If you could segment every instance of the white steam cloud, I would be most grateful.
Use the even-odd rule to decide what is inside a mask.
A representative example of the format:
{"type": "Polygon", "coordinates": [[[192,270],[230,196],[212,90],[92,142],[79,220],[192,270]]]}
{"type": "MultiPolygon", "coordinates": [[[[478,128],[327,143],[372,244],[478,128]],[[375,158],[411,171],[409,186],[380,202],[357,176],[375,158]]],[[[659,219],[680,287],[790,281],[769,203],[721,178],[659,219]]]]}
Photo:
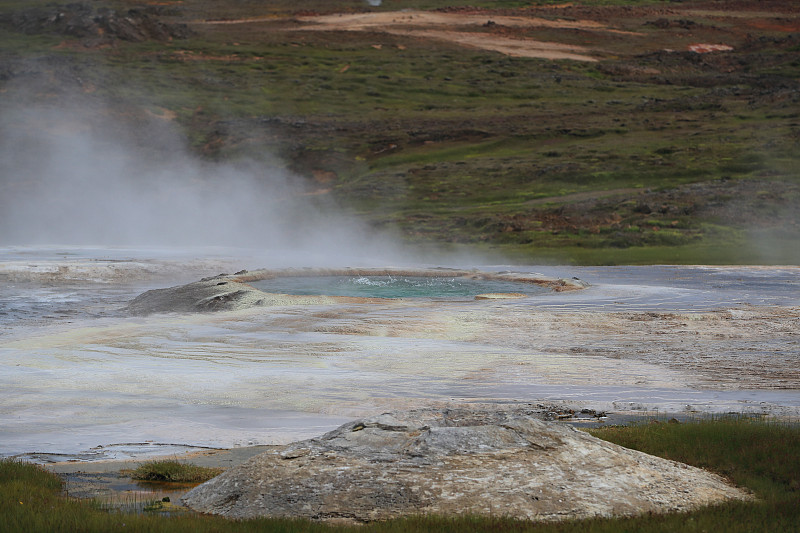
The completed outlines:
{"type": "Polygon", "coordinates": [[[108,109],[74,112],[42,107],[27,107],[4,111],[0,128],[0,245],[35,244],[211,246],[243,247],[260,251],[270,264],[379,263],[397,258],[397,248],[388,244],[388,239],[343,216],[325,198],[311,196],[297,184],[303,182],[277,164],[248,162],[210,163],[190,154],[179,137],[156,121],[144,129],[152,138],[144,144],[134,131],[114,121],[97,118],[108,115],[108,109]]]}

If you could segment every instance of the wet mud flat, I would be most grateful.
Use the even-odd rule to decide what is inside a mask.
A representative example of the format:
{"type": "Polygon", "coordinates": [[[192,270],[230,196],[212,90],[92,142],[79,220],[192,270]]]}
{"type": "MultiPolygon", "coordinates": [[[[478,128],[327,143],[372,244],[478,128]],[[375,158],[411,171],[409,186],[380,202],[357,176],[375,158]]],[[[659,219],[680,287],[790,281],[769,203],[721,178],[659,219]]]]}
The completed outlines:
{"type": "MultiPolygon", "coordinates": [[[[94,500],[109,508],[138,512],[143,512],[148,506],[152,510],[176,512],[188,512],[180,507],[180,498],[200,483],[178,483],[135,480],[131,476],[131,472],[146,460],[125,460],[123,461],[95,461],[87,462],[75,461],[51,463],[46,465],[49,470],[59,475],[63,481],[63,493],[66,497],[94,500]]],[[[196,465],[217,468],[229,468],[239,464],[254,456],[269,450],[272,446],[253,446],[225,450],[221,449],[167,456],[158,456],[148,460],[170,460],[174,459],[196,465]]],[[[35,456],[30,458],[36,460],[35,456]]]]}
{"type": "MultiPolygon", "coordinates": [[[[158,455],[181,455],[190,448],[235,449],[261,445],[279,445],[319,435],[357,417],[395,410],[477,403],[550,403],[574,409],[634,416],[644,413],[699,415],[733,412],[786,419],[800,416],[800,378],[797,374],[800,308],[798,267],[531,267],[522,270],[556,279],[578,277],[590,285],[580,290],[535,292],[520,298],[494,300],[410,298],[340,299],[303,296],[305,303],[277,296],[274,304],[209,312],[181,309],[140,316],[124,312],[141,290],[142,269],[127,263],[138,281],[130,286],[116,280],[121,263],[100,264],[88,257],[93,279],[108,271],[109,282],[79,281],[81,268],[49,268],[47,293],[21,291],[14,305],[25,311],[30,320],[3,323],[9,333],[0,340],[1,387],[9,393],[0,398],[0,428],[4,436],[0,453],[48,463],[75,460],[83,463],[117,458],[113,444],[150,442],[156,449],[129,458],[139,460],[158,455]],[[75,311],[66,318],[47,318],[63,288],[69,299],[63,306],[75,311]]],[[[22,278],[33,261],[14,265],[22,278]]],[[[208,286],[227,290],[238,281],[219,286],[211,277],[208,286]]],[[[161,279],[148,281],[151,287],[170,287],[161,279]]],[[[29,272],[26,285],[43,275],[29,272]]],[[[250,288],[248,294],[267,294],[250,288]]]]}

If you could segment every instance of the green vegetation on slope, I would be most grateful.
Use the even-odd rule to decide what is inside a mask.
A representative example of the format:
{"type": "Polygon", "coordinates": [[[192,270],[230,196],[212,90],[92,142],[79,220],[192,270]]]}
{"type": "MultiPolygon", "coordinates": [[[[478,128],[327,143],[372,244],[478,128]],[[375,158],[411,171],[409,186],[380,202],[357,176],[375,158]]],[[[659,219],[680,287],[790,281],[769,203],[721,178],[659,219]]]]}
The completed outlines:
{"type": "MultiPolygon", "coordinates": [[[[538,9],[522,2],[469,2],[476,7],[492,7],[485,15],[522,13],[552,19],[595,19],[631,34],[587,30],[482,28],[477,31],[589,46],[597,51],[598,63],[512,57],[435,40],[373,32],[303,32],[287,15],[295,13],[458,7],[467,3],[441,0],[386,2],[374,9],[359,1],[239,2],[188,1],[152,9],[153,16],[167,23],[188,23],[191,35],[181,40],[108,41],[44,32],[3,31],[0,62],[7,73],[0,82],[8,95],[25,82],[27,99],[55,106],[79,93],[84,103],[145,128],[159,120],[181,130],[192,150],[208,159],[282,161],[315,189],[377,227],[395,226],[409,242],[489,249],[520,261],[546,260],[588,263],[659,262],[722,263],[800,263],[800,124],[798,40],[778,24],[748,25],[746,18],[712,16],[703,11],[667,12],[656,2],[583,2],[568,10],[538,9]],[[693,42],[729,42],[734,51],[704,54],[681,51],[693,42]],[[198,21],[262,17],[249,24],[205,24],[198,21]]],[[[120,1],[112,4],[125,10],[138,4],[120,1]]],[[[2,106],[18,105],[11,97],[2,106]]]]}

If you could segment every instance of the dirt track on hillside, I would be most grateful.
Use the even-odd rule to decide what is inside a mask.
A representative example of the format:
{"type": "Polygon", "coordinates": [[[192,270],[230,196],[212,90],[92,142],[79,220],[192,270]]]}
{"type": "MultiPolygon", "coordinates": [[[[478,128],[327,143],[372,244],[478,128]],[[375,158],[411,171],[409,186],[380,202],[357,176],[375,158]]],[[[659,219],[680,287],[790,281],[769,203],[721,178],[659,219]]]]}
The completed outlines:
{"type": "MultiPolygon", "coordinates": [[[[645,37],[646,33],[613,27],[609,21],[614,19],[612,9],[599,11],[566,5],[562,7],[545,10],[547,15],[558,13],[565,18],[546,18],[525,14],[506,14],[502,12],[475,10],[439,11],[404,11],[300,15],[282,20],[292,20],[291,31],[362,32],[373,32],[453,43],[465,47],[495,51],[509,56],[594,62],[610,54],[601,47],[549,41],[533,38],[532,33],[538,30],[563,30],[569,33],[585,33],[590,44],[592,36],[603,35],[626,39],[645,37]]],[[[640,8],[639,17],[661,17],[647,24],[666,25],[681,24],[680,16],[703,16],[714,20],[755,18],[760,25],[779,23],[788,28],[800,26],[796,13],[778,9],[747,14],[732,10],[728,12],[658,8],[640,8]]],[[[281,17],[272,16],[241,19],[200,21],[199,24],[250,24],[281,21],[281,17]]],[[[682,48],[699,53],[733,50],[732,46],[722,43],[701,43],[682,48]]]]}
{"type": "MultiPolygon", "coordinates": [[[[477,30],[463,31],[456,28],[548,28],[599,31],[631,35],[636,34],[611,28],[592,20],[551,20],[533,17],[413,11],[392,12],[301,16],[295,19],[304,25],[295,29],[305,31],[339,31],[378,32],[424,39],[431,39],[455,43],[462,46],[495,51],[511,56],[553,59],[569,59],[581,61],[596,61],[587,47],[529,39],[515,38],[477,30]]],[[[267,18],[215,21],[208,21],[207,24],[240,24],[262,22],[275,19],[267,18]]]]}

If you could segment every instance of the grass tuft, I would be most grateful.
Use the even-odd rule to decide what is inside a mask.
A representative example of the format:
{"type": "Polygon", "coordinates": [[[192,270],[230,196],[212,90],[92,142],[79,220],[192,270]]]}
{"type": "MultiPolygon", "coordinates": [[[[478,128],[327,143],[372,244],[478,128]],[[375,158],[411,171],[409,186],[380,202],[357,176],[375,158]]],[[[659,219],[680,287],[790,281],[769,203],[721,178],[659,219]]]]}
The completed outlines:
{"type": "Polygon", "coordinates": [[[204,482],[222,473],[225,469],[217,468],[203,467],[188,463],[184,463],[174,460],[157,460],[149,461],[140,465],[134,470],[130,472],[130,477],[136,480],[187,483],[199,483],[204,482]]]}

